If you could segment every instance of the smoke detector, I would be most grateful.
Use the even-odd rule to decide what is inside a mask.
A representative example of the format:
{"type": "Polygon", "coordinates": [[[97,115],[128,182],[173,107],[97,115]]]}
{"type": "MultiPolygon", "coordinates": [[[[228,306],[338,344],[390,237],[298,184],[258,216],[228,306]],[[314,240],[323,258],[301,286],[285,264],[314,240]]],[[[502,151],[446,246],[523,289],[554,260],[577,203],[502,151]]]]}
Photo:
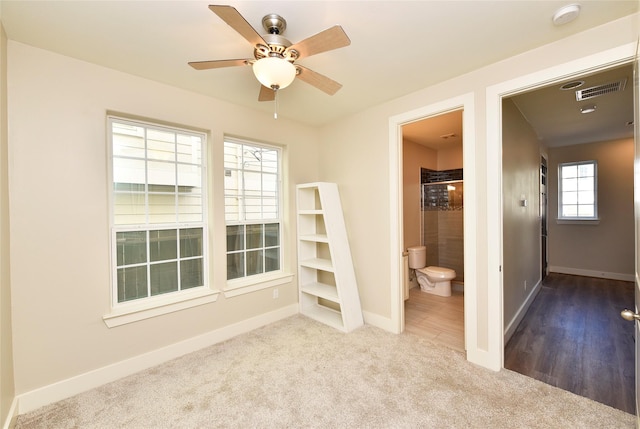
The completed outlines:
{"type": "Polygon", "coordinates": [[[554,14],[552,19],[554,24],[558,26],[566,24],[576,19],[580,12],[581,8],[580,4],[571,4],[562,7],[557,10],[554,14]]]}

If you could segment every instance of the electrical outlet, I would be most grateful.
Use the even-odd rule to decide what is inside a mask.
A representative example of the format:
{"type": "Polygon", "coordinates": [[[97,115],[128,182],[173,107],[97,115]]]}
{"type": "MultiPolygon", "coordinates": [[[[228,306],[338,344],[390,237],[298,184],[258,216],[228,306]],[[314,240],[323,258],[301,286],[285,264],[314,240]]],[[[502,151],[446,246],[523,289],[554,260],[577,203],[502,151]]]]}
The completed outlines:
{"type": "Polygon", "coordinates": [[[277,288],[273,290],[273,299],[277,299],[279,296],[279,291],[277,288]]]}

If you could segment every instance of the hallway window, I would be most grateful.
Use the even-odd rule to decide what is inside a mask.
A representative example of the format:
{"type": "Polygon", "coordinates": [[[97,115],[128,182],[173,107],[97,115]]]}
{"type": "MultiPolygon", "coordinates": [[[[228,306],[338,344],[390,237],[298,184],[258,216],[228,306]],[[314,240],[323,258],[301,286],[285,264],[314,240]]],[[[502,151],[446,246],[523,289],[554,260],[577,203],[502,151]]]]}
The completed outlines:
{"type": "Polygon", "coordinates": [[[577,219],[582,220],[597,219],[597,161],[584,161],[582,162],[564,163],[559,165],[558,169],[559,197],[559,208],[558,219],[577,219]]]}
{"type": "Polygon", "coordinates": [[[226,138],[224,145],[224,165],[225,209],[227,249],[227,280],[238,279],[281,270],[281,233],[280,148],[226,138]]]}
{"type": "Polygon", "coordinates": [[[132,301],[158,302],[157,298],[162,295],[180,296],[183,292],[206,285],[207,260],[206,255],[206,183],[204,169],[206,135],[198,132],[112,117],[108,118],[111,144],[111,201],[113,306],[132,301]]]}

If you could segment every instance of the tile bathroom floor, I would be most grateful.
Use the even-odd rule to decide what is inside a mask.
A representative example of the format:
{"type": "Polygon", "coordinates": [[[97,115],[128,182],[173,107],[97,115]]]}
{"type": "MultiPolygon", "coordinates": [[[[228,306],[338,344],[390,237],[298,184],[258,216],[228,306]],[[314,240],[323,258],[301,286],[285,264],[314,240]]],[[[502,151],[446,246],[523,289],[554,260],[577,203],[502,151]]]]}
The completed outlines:
{"type": "Polygon", "coordinates": [[[460,351],[464,352],[464,293],[453,289],[451,297],[444,297],[422,292],[418,286],[409,290],[409,299],[405,301],[405,331],[431,340],[460,351]]]}

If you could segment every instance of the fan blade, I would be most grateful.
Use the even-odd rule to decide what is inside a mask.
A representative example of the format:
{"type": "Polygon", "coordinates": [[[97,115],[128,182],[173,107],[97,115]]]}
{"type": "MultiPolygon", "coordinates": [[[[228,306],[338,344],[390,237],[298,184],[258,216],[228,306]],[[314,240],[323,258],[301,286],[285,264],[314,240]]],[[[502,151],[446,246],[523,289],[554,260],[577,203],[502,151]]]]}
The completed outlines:
{"type": "Polygon", "coordinates": [[[334,95],[342,86],[341,84],[321,74],[304,67],[296,64],[299,71],[297,77],[303,81],[317,88],[330,95],[334,95]]]}
{"type": "Polygon", "coordinates": [[[249,65],[252,60],[246,59],[233,59],[231,60],[215,60],[209,61],[189,62],[188,64],[192,67],[197,70],[203,70],[219,68],[238,66],[249,65]]]}
{"type": "Polygon", "coordinates": [[[209,5],[209,9],[217,15],[237,32],[241,35],[254,46],[261,44],[267,46],[267,44],[260,35],[245,19],[234,7],[225,5],[209,5]]]}
{"type": "Polygon", "coordinates": [[[258,101],[273,101],[275,98],[275,91],[272,89],[268,88],[263,85],[261,85],[259,94],[258,101]]]}
{"type": "Polygon", "coordinates": [[[344,31],[341,26],[337,25],[307,38],[291,46],[287,49],[288,51],[293,50],[297,51],[299,54],[298,58],[306,57],[331,50],[343,47],[350,45],[350,40],[344,31]]]}

